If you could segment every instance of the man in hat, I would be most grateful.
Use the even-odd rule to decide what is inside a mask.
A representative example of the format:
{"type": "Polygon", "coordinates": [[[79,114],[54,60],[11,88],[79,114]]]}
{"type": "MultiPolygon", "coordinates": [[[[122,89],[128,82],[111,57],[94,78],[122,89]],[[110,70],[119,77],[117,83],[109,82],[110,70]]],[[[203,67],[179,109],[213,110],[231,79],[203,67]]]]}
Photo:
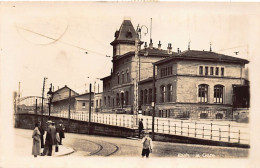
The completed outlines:
{"type": "Polygon", "coordinates": [[[139,125],[138,129],[139,131],[138,138],[140,138],[140,136],[142,133],[144,127],[143,124],[143,120],[142,117],[140,121],[139,119],[139,125]]]}
{"type": "Polygon", "coordinates": [[[65,131],[65,127],[62,120],[60,119],[59,123],[57,127],[57,133],[59,133],[59,139],[60,137],[59,145],[62,145],[62,138],[65,138],[64,131],[65,131]]]}
{"type": "Polygon", "coordinates": [[[40,136],[41,142],[41,148],[44,148],[44,142],[43,137],[45,132],[42,126],[41,121],[39,121],[37,122],[39,127],[38,127],[41,134],[40,136]]]}
{"type": "Polygon", "coordinates": [[[51,156],[52,151],[50,150],[52,150],[51,146],[52,148],[51,143],[51,136],[50,129],[52,121],[51,122],[50,120],[46,122],[47,126],[47,131],[45,139],[45,143],[43,153],[42,152],[41,156],[45,156],[46,155],[51,156]]]}
{"type": "Polygon", "coordinates": [[[146,158],[148,158],[150,153],[152,153],[152,147],[153,149],[152,140],[149,136],[149,131],[148,133],[146,130],[145,135],[142,140],[142,142],[141,140],[143,146],[142,151],[142,157],[146,156],[146,158]]]}

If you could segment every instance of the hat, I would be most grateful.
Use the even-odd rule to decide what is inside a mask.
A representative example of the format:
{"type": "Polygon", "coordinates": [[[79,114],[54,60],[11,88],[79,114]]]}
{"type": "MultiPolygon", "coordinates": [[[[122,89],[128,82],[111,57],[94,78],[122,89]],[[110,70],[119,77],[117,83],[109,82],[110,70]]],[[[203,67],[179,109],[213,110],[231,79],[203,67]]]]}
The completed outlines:
{"type": "Polygon", "coordinates": [[[50,120],[49,120],[45,123],[49,124],[54,123],[50,120]]]}

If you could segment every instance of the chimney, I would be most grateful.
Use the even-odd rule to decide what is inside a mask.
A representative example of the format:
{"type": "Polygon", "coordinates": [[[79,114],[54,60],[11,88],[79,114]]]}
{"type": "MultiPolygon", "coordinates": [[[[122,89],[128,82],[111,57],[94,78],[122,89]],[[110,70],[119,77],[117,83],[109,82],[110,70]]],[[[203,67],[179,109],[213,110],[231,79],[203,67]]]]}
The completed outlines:
{"type": "Polygon", "coordinates": [[[159,40],[158,49],[161,49],[161,44],[159,40]]]}
{"type": "Polygon", "coordinates": [[[168,43],[168,47],[167,48],[168,50],[168,54],[172,54],[172,48],[171,43],[168,43]]]}
{"type": "Polygon", "coordinates": [[[152,38],[151,40],[150,38],[150,41],[149,48],[153,48],[152,38]]]}

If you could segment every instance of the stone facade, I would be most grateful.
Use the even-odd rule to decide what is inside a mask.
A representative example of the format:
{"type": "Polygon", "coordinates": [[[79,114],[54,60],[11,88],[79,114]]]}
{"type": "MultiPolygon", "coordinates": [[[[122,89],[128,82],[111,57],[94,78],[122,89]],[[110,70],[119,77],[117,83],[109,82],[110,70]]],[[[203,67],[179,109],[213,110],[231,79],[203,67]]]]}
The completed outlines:
{"type": "Polygon", "coordinates": [[[163,50],[159,41],[158,48],[153,47],[152,40],[150,40],[149,48],[145,43],[143,50],[141,47],[138,36],[129,20],[123,22],[119,31],[115,32],[115,39],[111,44],[114,50],[113,61],[113,68],[110,75],[102,79],[104,90],[102,94],[103,103],[102,108],[104,112],[120,112],[133,114],[134,110],[137,105],[142,109],[144,115],[152,115],[152,88],[153,64],[156,64],[155,100],[155,108],[156,112],[155,116],[177,118],[188,118],[229,119],[233,117],[232,111],[233,93],[233,85],[245,85],[245,65],[249,61],[209,51],[203,51],[189,50],[176,53],[171,51],[171,44],[169,44],[167,50],[163,50]],[[128,37],[127,34],[133,34],[128,37]]]}

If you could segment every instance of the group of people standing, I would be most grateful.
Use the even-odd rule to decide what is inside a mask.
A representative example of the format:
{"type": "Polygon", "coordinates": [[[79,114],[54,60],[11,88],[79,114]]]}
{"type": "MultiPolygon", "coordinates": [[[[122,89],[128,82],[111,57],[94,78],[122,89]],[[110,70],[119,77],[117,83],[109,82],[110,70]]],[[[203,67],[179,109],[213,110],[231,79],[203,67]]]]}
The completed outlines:
{"type": "Polygon", "coordinates": [[[44,138],[45,130],[44,130],[40,121],[35,124],[35,128],[34,128],[32,136],[33,140],[32,155],[34,155],[34,157],[37,157],[37,155],[46,156],[44,155],[51,156],[52,156],[54,150],[53,149],[55,146],[55,151],[58,152],[58,145],[62,145],[62,139],[65,138],[65,133],[64,135],[65,127],[63,124],[62,120],[60,120],[58,125],[56,125],[56,127],[54,122],[49,120],[49,121],[46,122],[47,126],[45,140],[45,144],[44,142],[44,138]],[[43,150],[41,154],[41,149],[43,150]]]}

